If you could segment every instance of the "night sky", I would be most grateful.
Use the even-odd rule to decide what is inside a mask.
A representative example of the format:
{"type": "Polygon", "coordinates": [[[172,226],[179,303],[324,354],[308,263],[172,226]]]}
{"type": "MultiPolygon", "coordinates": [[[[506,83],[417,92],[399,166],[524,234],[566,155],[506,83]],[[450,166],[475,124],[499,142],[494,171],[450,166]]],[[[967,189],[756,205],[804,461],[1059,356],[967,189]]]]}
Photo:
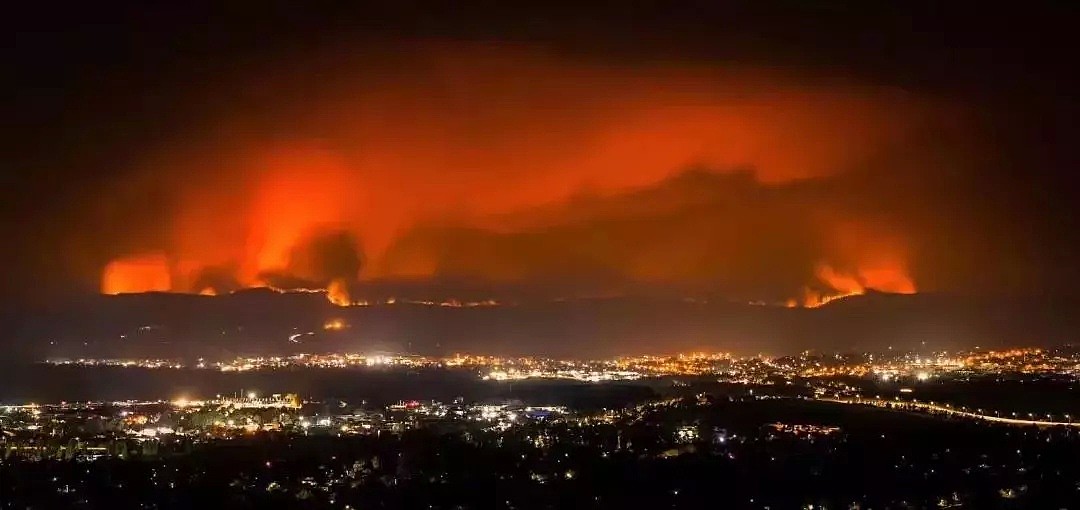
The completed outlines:
{"type": "Polygon", "coordinates": [[[830,296],[865,291],[1067,296],[1079,286],[1076,215],[1077,105],[1071,41],[1077,16],[1066,6],[843,2],[613,2],[607,5],[391,2],[332,8],[300,2],[238,2],[219,8],[178,1],[172,5],[19,5],[6,21],[14,33],[8,129],[0,223],[5,302],[16,305],[68,296],[147,290],[218,293],[249,286],[324,287],[335,281],[358,293],[370,282],[486,282],[599,294],[649,286],[746,301],[813,305],[830,296]]]}

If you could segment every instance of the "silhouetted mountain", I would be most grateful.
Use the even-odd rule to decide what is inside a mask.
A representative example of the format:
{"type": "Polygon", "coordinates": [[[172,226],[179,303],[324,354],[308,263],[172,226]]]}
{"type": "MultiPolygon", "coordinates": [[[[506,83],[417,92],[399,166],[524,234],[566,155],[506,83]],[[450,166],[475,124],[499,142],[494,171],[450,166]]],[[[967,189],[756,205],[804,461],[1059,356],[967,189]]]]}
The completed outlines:
{"type": "Polygon", "coordinates": [[[322,351],[448,353],[546,354],[562,356],[609,356],[614,354],[698,350],[780,354],[810,349],[824,351],[882,350],[887,348],[932,350],[978,346],[1047,345],[1076,341],[1073,302],[1008,298],[978,298],[940,294],[903,295],[875,293],[838,300],[819,308],[809,309],[644,296],[535,300],[496,305],[457,306],[406,299],[342,308],[330,304],[322,293],[281,293],[259,288],[216,297],[159,293],[89,297],[18,317],[8,331],[14,354],[27,357],[124,356],[210,358],[240,354],[278,354],[322,351]],[[348,326],[340,330],[324,329],[324,323],[339,318],[348,326]]]}

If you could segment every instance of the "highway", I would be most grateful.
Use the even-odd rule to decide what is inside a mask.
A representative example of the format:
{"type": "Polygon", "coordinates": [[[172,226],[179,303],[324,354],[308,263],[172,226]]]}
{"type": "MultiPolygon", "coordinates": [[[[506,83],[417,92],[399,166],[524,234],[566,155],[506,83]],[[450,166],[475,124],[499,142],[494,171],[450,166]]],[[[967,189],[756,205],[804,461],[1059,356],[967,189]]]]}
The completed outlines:
{"type": "Polygon", "coordinates": [[[914,410],[932,413],[940,413],[952,416],[1011,425],[1026,426],[1052,427],[1059,426],[1080,428],[1080,422],[1068,421],[1059,421],[1013,418],[981,414],[953,407],[947,404],[943,405],[926,402],[857,397],[817,397],[816,400],[821,401],[852,405],[866,405],[900,411],[910,411],[914,410]]]}

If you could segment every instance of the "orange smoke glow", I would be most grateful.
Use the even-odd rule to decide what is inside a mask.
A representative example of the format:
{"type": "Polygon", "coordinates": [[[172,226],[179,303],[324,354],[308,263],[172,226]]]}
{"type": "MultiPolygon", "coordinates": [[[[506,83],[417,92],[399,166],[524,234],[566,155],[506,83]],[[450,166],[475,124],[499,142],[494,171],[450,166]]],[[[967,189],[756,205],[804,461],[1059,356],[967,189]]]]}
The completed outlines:
{"type": "Polygon", "coordinates": [[[102,276],[101,290],[102,294],[116,294],[155,291],[168,291],[173,289],[167,257],[161,254],[146,254],[114,260],[107,265],[102,276]]]}
{"type": "MultiPolygon", "coordinates": [[[[222,118],[225,134],[212,134],[189,152],[155,155],[147,165],[178,193],[178,206],[165,247],[147,247],[169,256],[120,258],[105,267],[101,289],[107,293],[163,290],[224,293],[233,288],[267,285],[326,288],[329,301],[348,306],[351,285],[371,279],[420,279],[444,276],[449,267],[477,279],[507,280],[544,273],[527,253],[546,252],[547,245],[505,248],[487,239],[419,236],[418,248],[396,249],[402,240],[429,227],[474,228],[529,240],[530,230],[513,219],[586,195],[608,197],[659,184],[693,166],[719,173],[751,167],[754,181],[763,187],[827,178],[863,164],[918,123],[927,108],[921,102],[895,91],[851,86],[801,86],[796,78],[768,72],[682,66],[596,67],[526,52],[424,47],[410,55],[406,72],[393,65],[382,72],[347,70],[323,86],[303,80],[302,95],[271,78],[255,82],[277,101],[264,118],[222,118]],[[334,249],[357,252],[357,275],[326,270],[328,255],[308,246],[328,231],[350,235],[334,249]]],[[[689,279],[715,263],[704,255],[718,251],[732,261],[743,259],[686,235],[687,243],[633,257],[598,237],[578,238],[566,242],[579,244],[581,264],[634,278],[662,281],[689,279]]],[[[817,272],[802,303],[810,307],[831,296],[877,290],[915,292],[901,255],[861,254],[859,245],[842,241],[817,272]]],[[[540,262],[555,273],[559,252],[540,262]]],[[[643,218],[665,211],[630,211],[643,218]]],[[[558,224],[573,225],[577,218],[559,218],[558,224]]],[[[733,236],[753,229],[729,228],[733,236]]]]}
{"type": "Polygon", "coordinates": [[[892,293],[910,294],[918,291],[908,268],[908,255],[906,243],[902,237],[875,223],[845,218],[830,218],[830,231],[826,238],[830,259],[843,263],[839,265],[821,260],[815,267],[814,274],[819,286],[810,286],[805,290],[802,303],[808,307],[816,307],[844,297],[864,294],[869,290],[892,293]]]}
{"type": "MultiPolygon", "coordinates": [[[[914,283],[904,268],[898,265],[890,266],[876,266],[857,268],[855,273],[842,273],[828,265],[822,264],[816,268],[816,277],[830,290],[824,291],[807,290],[804,296],[803,305],[807,307],[818,307],[840,298],[864,294],[869,290],[892,293],[911,294],[917,291],[914,283]]],[[[793,302],[788,302],[791,307],[793,302]]]]}
{"type": "Polygon", "coordinates": [[[324,150],[314,148],[292,148],[269,155],[263,161],[264,176],[258,184],[253,196],[254,202],[248,215],[248,238],[246,244],[247,255],[241,265],[241,283],[250,285],[260,281],[260,275],[274,271],[288,271],[299,278],[313,278],[310,268],[297,268],[291,259],[291,254],[301,240],[314,229],[344,227],[350,217],[346,212],[355,194],[350,192],[348,170],[340,158],[324,150]]]}

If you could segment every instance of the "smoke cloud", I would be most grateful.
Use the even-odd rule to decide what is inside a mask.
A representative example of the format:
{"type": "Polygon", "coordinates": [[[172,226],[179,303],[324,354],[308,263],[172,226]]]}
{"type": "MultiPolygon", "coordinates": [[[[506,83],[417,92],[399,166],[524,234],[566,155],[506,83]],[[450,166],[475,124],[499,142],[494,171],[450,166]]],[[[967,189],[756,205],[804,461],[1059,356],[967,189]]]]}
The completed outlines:
{"type": "Polygon", "coordinates": [[[918,152],[926,131],[955,129],[955,109],[898,90],[858,85],[839,77],[799,76],[755,69],[667,64],[606,65],[562,59],[533,51],[428,44],[411,47],[398,59],[333,56],[298,60],[288,69],[248,69],[228,87],[242,99],[209,115],[213,120],[146,153],[125,178],[124,192],[111,195],[107,217],[122,238],[103,272],[101,290],[107,293],[157,290],[222,292],[254,285],[325,288],[334,282],[358,288],[373,280],[459,280],[554,285],[609,293],[640,284],[672,287],[734,299],[814,305],[834,296],[866,291],[914,292],[922,286],[914,259],[925,245],[919,209],[908,200],[921,191],[897,185],[897,175],[923,173],[953,156],[918,152]],[[153,215],[140,214],[140,198],[151,192],[169,197],[153,215]]]}

